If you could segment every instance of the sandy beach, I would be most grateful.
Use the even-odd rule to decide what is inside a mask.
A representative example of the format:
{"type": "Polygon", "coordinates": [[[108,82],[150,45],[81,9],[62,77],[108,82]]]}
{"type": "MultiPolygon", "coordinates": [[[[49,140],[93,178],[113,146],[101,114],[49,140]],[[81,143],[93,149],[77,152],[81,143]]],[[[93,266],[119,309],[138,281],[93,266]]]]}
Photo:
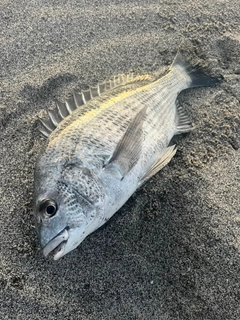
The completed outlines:
{"type": "Polygon", "coordinates": [[[240,8],[238,0],[222,1],[164,1],[146,0],[84,1],[70,0],[16,1],[2,0],[0,6],[0,166],[1,174],[0,199],[0,319],[121,320],[240,320],[240,84],[240,8]],[[170,164],[137,191],[109,222],[87,238],[79,247],[56,262],[43,257],[36,234],[32,206],[34,171],[37,156],[47,141],[38,131],[38,117],[46,115],[46,109],[55,107],[55,99],[64,101],[74,89],[82,90],[114,75],[131,71],[142,73],[150,73],[170,65],[180,46],[187,60],[199,63],[210,76],[224,76],[224,81],[218,86],[193,89],[181,93],[178,100],[196,126],[196,131],[177,137],[178,151],[170,164]]]}

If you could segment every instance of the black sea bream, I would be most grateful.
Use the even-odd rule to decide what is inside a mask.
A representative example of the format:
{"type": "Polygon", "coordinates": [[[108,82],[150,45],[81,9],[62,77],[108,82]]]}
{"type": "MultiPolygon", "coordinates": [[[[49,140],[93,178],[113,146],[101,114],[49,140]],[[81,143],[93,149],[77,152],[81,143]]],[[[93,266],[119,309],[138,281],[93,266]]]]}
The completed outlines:
{"type": "Polygon", "coordinates": [[[44,256],[48,256],[52,252],[55,261],[75,248],[91,233],[102,225],[120,208],[139,187],[167,164],[177,151],[175,145],[169,146],[170,141],[174,135],[189,131],[193,129],[186,114],[181,107],[176,108],[176,98],[182,90],[193,87],[213,85],[218,82],[217,78],[209,77],[199,70],[191,67],[184,62],[180,53],[178,53],[167,74],[159,78],[147,75],[139,76],[132,74],[118,76],[81,93],[74,93],[73,98],[58,104],[55,110],[49,111],[50,120],[42,120],[42,133],[48,136],[48,143],[44,153],[40,155],[35,172],[35,211],[37,219],[37,227],[44,256]]]}

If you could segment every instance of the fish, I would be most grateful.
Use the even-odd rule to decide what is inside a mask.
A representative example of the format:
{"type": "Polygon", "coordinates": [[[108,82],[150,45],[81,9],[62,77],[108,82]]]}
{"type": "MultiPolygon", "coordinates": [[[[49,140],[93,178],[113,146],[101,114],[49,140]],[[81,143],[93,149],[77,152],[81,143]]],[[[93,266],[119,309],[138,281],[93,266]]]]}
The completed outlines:
{"type": "Polygon", "coordinates": [[[34,212],[36,219],[36,226],[44,256],[57,260],[76,248],[86,237],[104,224],[121,208],[134,192],[170,162],[177,149],[176,145],[170,143],[174,135],[192,131],[194,127],[184,109],[176,103],[177,97],[181,91],[190,88],[202,86],[212,86],[220,81],[219,77],[212,77],[205,74],[199,66],[193,66],[185,62],[181,53],[178,52],[173,62],[163,75],[151,74],[140,75],[132,73],[119,75],[81,92],[74,91],[72,97],[67,99],[65,103],[57,102],[55,109],[48,111],[49,119],[40,119],[42,126],[40,130],[47,138],[46,147],[40,154],[36,164],[34,182],[34,212]]]}

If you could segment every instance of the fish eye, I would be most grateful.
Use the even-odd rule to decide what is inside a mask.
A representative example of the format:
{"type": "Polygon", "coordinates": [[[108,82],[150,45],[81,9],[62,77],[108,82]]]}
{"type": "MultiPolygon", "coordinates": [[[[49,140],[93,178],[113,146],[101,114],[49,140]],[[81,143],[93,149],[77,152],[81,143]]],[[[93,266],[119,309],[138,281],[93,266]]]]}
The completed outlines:
{"type": "Polygon", "coordinates": [[[53,205],[49,205],[48,207],[47,205],[46,212],[48,215],[53,215],[56,211],[56,207],[53,205]]]}
{"type": "Polygon", "coordinates": [[[45,199],[41,201],[39,208],[39,210],[43,215],[47,217],[51,217],[55,215],[57,211],[57,205],[55,201],[51,199],[45,199]]]}

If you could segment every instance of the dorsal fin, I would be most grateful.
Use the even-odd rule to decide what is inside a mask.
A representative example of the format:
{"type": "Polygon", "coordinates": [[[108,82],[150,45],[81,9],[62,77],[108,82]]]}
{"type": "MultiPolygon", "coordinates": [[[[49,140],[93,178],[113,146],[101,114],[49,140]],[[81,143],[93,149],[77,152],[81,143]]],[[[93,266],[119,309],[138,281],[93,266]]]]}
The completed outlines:
{"type": "Polygon", "coordinates": [[[151,75],[146,74],[142,75],[137,75],[132,72],[127,74],[120,74],[107,81],[99,83],[95,86],[91,87],[87,90],[84,90],[81,92],[74,91],[72,97],[68,98],[64,103],[59,101],[56,102],[56,107],[48,111],[49,119],[39,119],[42,125],[39,130],[44,136],[48,137],[56,128],[60,122],[68,116],[76,109],[82,106],[92,99],[99,96],[108,91],[117,87],[136,82],[153,81],[154,77],[151,75]]]}

